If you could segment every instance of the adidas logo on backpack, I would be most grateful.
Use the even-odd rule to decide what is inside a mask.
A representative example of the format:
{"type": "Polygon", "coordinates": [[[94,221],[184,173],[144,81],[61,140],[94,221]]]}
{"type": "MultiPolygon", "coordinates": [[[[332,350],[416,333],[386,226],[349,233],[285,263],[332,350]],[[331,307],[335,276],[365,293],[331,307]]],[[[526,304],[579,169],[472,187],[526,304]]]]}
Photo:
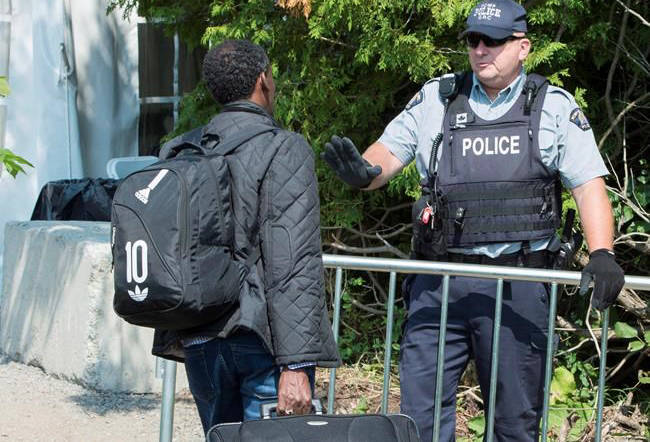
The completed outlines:
{"type": "Polygon", "coordinates": [[[134,300],[138,302],[143,301],[148,295],[148,288],[145,288],[141,291],[138,285],[135,286],[135,291],[128,290],[129,296],[134,300]]]}
{"type": "Polygon", "coordinates": [[[167,142],[161,153],[165,159],[127,176],[120,184],[113,198],[111,222],[112,226],[112,250],[114,266],[114,311],[124,319],[135,325],[173,330],[189,328],[213,321],[219,317],[225,306],[237,302],[240,288],[240,268],[252,265],[255,257],[242,264],[233,259],[234,237],[231,201],[230,175],[225,156],[257,135],[274,130],[271,126],[257,126],[231,139],[226,139],[207,153],[200,143],[202,127],[167,142]]]}

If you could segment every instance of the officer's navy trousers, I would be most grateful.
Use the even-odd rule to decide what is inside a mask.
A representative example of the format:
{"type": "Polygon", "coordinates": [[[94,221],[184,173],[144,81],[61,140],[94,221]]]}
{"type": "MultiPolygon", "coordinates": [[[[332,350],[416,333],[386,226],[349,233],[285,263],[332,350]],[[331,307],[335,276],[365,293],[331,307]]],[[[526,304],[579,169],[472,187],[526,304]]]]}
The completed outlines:
{"type": "MultiPolygon", "coordinates": [[[[537,441],[543,402],[544,369],[548,326],[548,287],[540,282],[504,282],[495,420],[495,441],[537,441]]],[[[493,325],[497,281],[477,278],[451,277],[449,287],[448,319],[446,335],[441,416],[440,441],[455,441],[456,397],[459,380],[471,357],[475,360],[482,394],[487,408],[489,394],[493,325]]],[[[442,289],[442,276],[418,275],[407,277],[403,289],[408,308],[408,318],[405,323],[400,358],[401,412],[415,418],[423,442],[431,442],[434,416],[434,399],[442,289]]]]}

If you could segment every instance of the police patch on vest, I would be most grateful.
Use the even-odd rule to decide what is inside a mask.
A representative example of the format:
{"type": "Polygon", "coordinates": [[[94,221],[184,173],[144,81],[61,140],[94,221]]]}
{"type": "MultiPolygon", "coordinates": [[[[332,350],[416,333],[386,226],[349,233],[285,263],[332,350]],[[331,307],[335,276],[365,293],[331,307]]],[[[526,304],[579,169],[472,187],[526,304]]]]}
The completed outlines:
{"type": "Polygon", "coordinates": [[[409,110],[423,101],[424,96],[424,92],[421,89],[419,92],[415,94],[411,100],[408,103],[405,108],[405,110],[409,110]]]}
{"type": "Polygon", "coordinates": [[[584,131],[590,130],[591,128],[589,123],[586,117],[580,108],[575,108],[570,115],[570,121],[574,123],[577,126],[584,131]]]}
{"type": "Polygon", "coordinates": [[[476,156],[491,155],[518,155],[520,152],[520,136],[516,135],[511,136],[477,137],[472,137],[462,138],[461,144],[463,157],[473,154],[476,156]]]}

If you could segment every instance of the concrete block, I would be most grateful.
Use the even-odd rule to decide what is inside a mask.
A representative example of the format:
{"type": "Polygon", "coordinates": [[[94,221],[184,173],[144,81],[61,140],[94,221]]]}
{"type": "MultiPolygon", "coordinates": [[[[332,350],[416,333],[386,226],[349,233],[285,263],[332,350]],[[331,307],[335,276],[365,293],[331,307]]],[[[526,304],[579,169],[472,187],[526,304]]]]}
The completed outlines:
{"type": "MultiPolygon", "coordinates": [[[[46,372],[98,390],[141,393],[162,391],[162,380],[155,377],[155,358],[151,354],[153,330],[128,324],[115,314],[112,307],[113,291],[113,277],[110,247],[110,224],[105,222],[59,221],[7,222],[5,229],[4,264],[2,292],[0,296],[0,351],[14,360],[41,367],[46,372]]],[[[178,364],[176,389],[188,388],[183,364],[178,364]]]]}

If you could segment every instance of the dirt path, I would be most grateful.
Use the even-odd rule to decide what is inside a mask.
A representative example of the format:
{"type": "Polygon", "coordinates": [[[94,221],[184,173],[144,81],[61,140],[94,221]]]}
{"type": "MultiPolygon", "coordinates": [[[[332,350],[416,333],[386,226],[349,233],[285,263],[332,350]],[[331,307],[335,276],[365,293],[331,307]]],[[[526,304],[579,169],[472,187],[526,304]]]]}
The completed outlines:
{"type": "MultiPolygon", "coordinates": [[[[124,394],[102,393],[84,388],[74,383],[51,377],[38,368],[0,358],[0,441],[157,441],[159,437],[160,411],[160,394],[124,394]]],[[[182,391],[177,395],[174,418],[174,441],[203,441],[199,418],[189,391],[182,391]]]]}
{"type": "MultiPolygon", "coordinates": [[[[85,388],[75,383],[48,375],[39,368],[11,361],[0,355],[0,442],[8,441],[155,441],[159,440],[160,410],[160,394],[120,394],[99,392],[85,388]]],[[[339,369],[337,387],[337,413],[378,412],[381,393],[381,383],[360,375],[354,368],[344,367],[339,369]]],[[[187,389],[176,394],[173,440],[197,442],[204,440],[200,423],[191,395],[187,389]]],[[[329,378],[327,370],[318,370],[316,393],[326,402],[327,386],[329,378]]],[[[389,402],[391,411],[398,410],[397,386],[393,385],[389,402]]]]}

